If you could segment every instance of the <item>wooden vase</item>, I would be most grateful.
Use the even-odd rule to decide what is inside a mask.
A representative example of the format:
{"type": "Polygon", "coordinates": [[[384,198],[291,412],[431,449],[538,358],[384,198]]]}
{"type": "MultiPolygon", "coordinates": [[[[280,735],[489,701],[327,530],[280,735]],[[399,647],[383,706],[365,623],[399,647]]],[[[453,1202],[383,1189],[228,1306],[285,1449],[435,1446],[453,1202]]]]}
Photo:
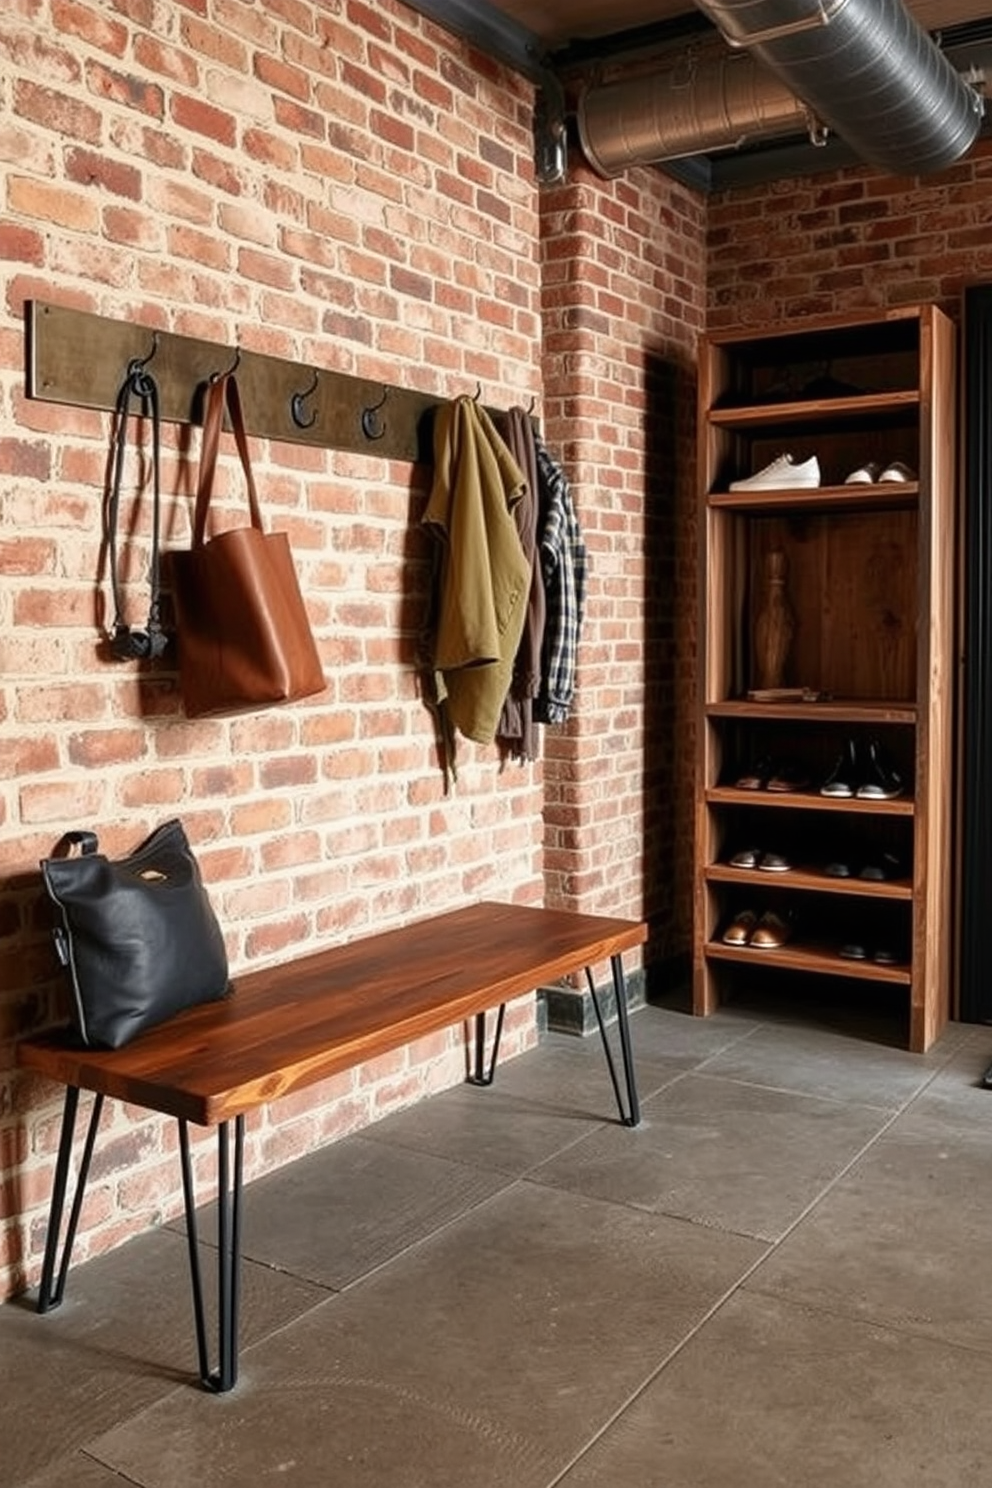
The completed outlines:
{"type": "Polygon", "coordinates": [[[783,686],[789,656],[795,631],[795,620],[786,592],[787,560],[783,551],[776,549],[768,553],[765,562],[763,590],[754,629],[754,645],[756,676],[756,684],[759,689],[777,689],[783,686]]]}

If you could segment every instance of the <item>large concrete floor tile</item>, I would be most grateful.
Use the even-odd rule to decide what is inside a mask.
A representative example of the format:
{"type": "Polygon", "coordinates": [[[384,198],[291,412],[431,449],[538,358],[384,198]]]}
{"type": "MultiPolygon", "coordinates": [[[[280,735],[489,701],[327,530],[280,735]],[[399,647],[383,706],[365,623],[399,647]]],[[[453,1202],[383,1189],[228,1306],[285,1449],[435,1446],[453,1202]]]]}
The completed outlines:
{"type": "MultiPolygon", "coordinates": [[[[201,1393],[197,1380],[197,1360],[185,1239],[165,1230],[137,1238],[114,1253],[71,1270],[62,1307],[41,1317],[22,1299],[0,1309],[0,1488],[23,1488],[29,1478],[157,1399],[176,1390],[186,1400],[201,1393]]],[[[326,1292],[248,1264],[243,1271],[243,1338],[249,1345],[326,1297],[326,1292]]],[[[205,1284],[209,1289],[213,1272],[206,1270],[205,1284]]]]}
{"type": "MultiPolygon", "coordinates": [[[[539,1047],[497,1069],[495,1087],[504,1093],[526,1097],[555,1109],[561,1116],[615,1122],[620,1118],[600,1035],[596,1032],[581,1039],[563,1035],[547,1035],[539,1047]]],[[[646,1009],[631,1018],[631,1038],[634,1070],[640,1097],[649,1096],[698,1062],[698,1057],[678,1047],[665,1051],[657,1022],[640,1020],[650,1012],[646,1009]]],[[[616,1077],[623,1090],[623,1066],[615,1026],[608,1030],[616,1077]]]]}
{"type": "Polygon", "coordinates": [[[763,1027],[706,1062],[706,1072],[755,1084],[894,1111],[914,1097],[950,1058],[952,1046],[939,1043],[924,1055],[863,1041],[831,1031],[803,1026],[778,1024],[763,1027]]]}
{"type": "Polygon", "coordinates": [[[487,1088],[455,1087],[375,1125],[366,1132],[368,1140],[431,1154],[515,1178],[600,1126],[603,1120],[581,1115],[573,1106],[554,1106],[547,1097],[539,1099],[509,1094],[503,1082],[487,1088]]]}
{"type": "Polygon", "coordinates": [[[767,1240],[777,1240],[878,1131],[883,1114],[867,1108],[690,1073],[645,1103],[643,1125],[637,1129],[603,1128],[536,1169],[530,1180],[654,1212],[671,1214],[767,1240]]]}
{"type": "MultiPolygon", "coordinates": [[[[242,1253],[250,1259],[334,1290],[341,1290],[492,1195],[508,1181],[503,1175],[396,1145],[373,1141],[363,1134],[334,1143],[255,1181],[245,1190],[242,1253]]],[[[200,1223],[202,1239],[216,1243],[216,1205],[205,1206],[200,1223]]]]}
{"type": "MultiPolygon", "coordinates": [[[[620,1114],[599,1036],[582,1039],[553,1035],[538,1048],[498,1067],[493,1085],[482,1089],[462,1084],[374,1125],[366,1134],[371,1140],[395,1143],[514,1176],[519,1176],[605,1124],[620,1125],[620,1114]]],[[[635,1049],[635,1070],[641,1099],[658,1092],[692,1067],[688,1058],[641,1058],[635,1049]]],[[[623,1075],[618,1052],[614,1050],[616,1076],[623,1092],[623,1075]]]]}
{"type": "Polygon", "coordinates": [[[99,1459],[149,1488],[206,1488],[277,1481],[318,1488],[544,1488],[758,1259],[764,1248],[751,1241],[571,1195],[519,1183],[245,1356],[238,1391],[217,1401],[174,1397],[107,1435],[93,1448],[99,1459]]]}
{"type": "Polygon", "coordinates": [[[992,1144],[992,1089],[985,1087],[984,1078],[992,1062],[992,1030],[983,1028],[981,1038],[970,1038],[959,1047],[952,1057],[913,1103],[908,1113],[924,1118],[932,1124],[934,1132],[953,1132],[956,1128],[966,1134],[983,1133],[992,1144]]]}
{"type": "Polygon", "coordinates": [[[987,1402],[992,1385],[992,1360],[968,1351],[837,1318],[769,1299],[739,1294],[733,1297],[561,1481],[560,1488],[857,1488],[976,1488],[987,1479],[987,1402]]]}
{"type": "Polygon", "coordinates": [[[892,1126],[763,1265],[751,1280],[752,1289],[812,1304],[845,1315],[902,1328],[992,1354],[992,1286],[990,1282],[990,1191],[992,1187],[992,1143],[987,1132],[934,1134],[931,1121],[913,1110],[892,1126]]]}
{"type": "Polygon", "coordinates": [[[696,1017],[687,1012],[651,1005],[636,1010],[631,1016],[630,1023],[635,1056],[650,1061],[657,1059],[675,1059],[697,1065],[748,1038],[761,1026],[761,1022],[736,1012],[722,1009],[707,1017],[696,1017]]]}
{"type": "Polygon", "coordinates": [[[94,1461],[84,1452],[80,1451],[60,1459],[38,1475],[19,1483],[18,1488],[140,1488],[140,1485],[125,1485],[118,1474],[104,1465],[94,1461]]]}

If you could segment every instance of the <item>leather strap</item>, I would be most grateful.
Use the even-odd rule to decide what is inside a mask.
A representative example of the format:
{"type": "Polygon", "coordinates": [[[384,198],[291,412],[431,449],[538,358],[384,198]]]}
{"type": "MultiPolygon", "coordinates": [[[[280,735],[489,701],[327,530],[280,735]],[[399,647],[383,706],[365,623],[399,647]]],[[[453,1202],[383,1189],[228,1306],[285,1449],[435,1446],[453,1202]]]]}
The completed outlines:
{"type": "Polygon", "coordinates": [[[107,533],[112,590],[115,611],[110,640],[112,654],[119,659],[153,658],[163,655],[168,642],[161,623],[159,532],[160,526],[160,415],[157,383],[140,360],[130,361],[116,401],[113,443],[113,470],[107,510],[107,533]],[[152,437],[153,510],[150,574],[150,605],[146,631],[131,629],[124,619],[118,559],[117,532],[129,418],[132,398],[138,402],[141,415],[151,418],[152,437]]]}
{"type": "Polygon", "coordinates": [[[263,527],[255,483],[251,466],[238,384],[233,372],[210,377],[205,400],[203,431],[193,527],[192,545],[194,549],[204,546],[208,512],[213,490],[225,404],[229,414],[231,426],[246,481],[252,526],[261,531],[263,527]]]}

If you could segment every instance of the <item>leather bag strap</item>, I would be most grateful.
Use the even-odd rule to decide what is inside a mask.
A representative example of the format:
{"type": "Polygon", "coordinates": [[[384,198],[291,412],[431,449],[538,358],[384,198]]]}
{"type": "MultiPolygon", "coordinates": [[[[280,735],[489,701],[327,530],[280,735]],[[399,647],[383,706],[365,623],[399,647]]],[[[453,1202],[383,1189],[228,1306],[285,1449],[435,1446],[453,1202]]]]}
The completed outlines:
{"type": "Polygon", "coordinates": [[[247,486],[252,527],[264,530],[248,448],[239,389],[233,372],[212,377],[208,384],[205,401],[202,442],[194,516],[192,545],[194,549],[204,546],[208,512],[213,490],[224,412],[226,406],[247,486]]]}
{"type": "Polygon", "coordinates": [[[134,359],[129,364],[116,401],[112,461],[112,477],[107,509],[107,534],[112,591],[115,611],[111,634],[111,648],[116,658],[125,659],[161,656],[168,642],[161,623],[159,532],[160,528],[160,409],[157,383],[140,360],[134,359]],[[129,419],[132,399],[138,403],[141,415],[151,419],[153,495],[152,544],[150,568],[150,605],[146,631],[131,630],[125,622],[120,579],[117,534],[129,419]]]}

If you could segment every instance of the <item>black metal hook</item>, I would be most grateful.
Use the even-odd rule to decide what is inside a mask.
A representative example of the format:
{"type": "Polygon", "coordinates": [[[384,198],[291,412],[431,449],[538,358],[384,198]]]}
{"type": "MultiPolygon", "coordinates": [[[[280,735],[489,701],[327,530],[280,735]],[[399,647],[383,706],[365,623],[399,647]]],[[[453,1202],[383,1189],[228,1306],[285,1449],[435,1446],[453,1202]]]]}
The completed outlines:
{"type": "Polygon", "coordinates": [[[293,394],[290,401],[291,413],[294,424],[301,429],[306,429],[313,426],[317,418],[317,409],[313,410],[308,418],[305,414],[304,407],[306,400],[312,397],[317,390],[319,382],[319,372],[314,368],[312,375],[313,379],[311,385],[303,391],[293,394]]]}
{"type": "Polygon", "coordinates": [[[475,403],[479,403],[482,396],[482,389],[481,382],[477,381],[477,389],[475,394],[473,395],[472,400],[475,403]]]}
{"type": "Polygon", "coordinates": [[[363,433],[368,440],[374,441],[382,438],[386,432],[386,426],[378,417],[379,411],[385,405],[389,391],[388,387],[384,387],[379,402],[363,409],[361,416],[361,422],[363,433]]]}
{"type": "Polygon", "coordinates": [[[234,359],[231,366],[224,370],[213,371],[210,375],[209,382],[215,383],[223,378],[234,374],[239,366],[241,358],[241,349],[238,345],[235,349],[234,359]]]}
{"type": "Polygon", "coordinates": [[[159,332],[156,328],[152,334],[152,342],[151,349],[145,357],[141,358],[135,357],[128,362],[127,376],[137,378],[154,358],[159,348],[159,332]]]}
{"type": "Polygon", "coordinates": [[[531,394],[530,402],[527,411],[527,416],[532,417],[534,413],[536,405],[536,396],[531,394]]]}

